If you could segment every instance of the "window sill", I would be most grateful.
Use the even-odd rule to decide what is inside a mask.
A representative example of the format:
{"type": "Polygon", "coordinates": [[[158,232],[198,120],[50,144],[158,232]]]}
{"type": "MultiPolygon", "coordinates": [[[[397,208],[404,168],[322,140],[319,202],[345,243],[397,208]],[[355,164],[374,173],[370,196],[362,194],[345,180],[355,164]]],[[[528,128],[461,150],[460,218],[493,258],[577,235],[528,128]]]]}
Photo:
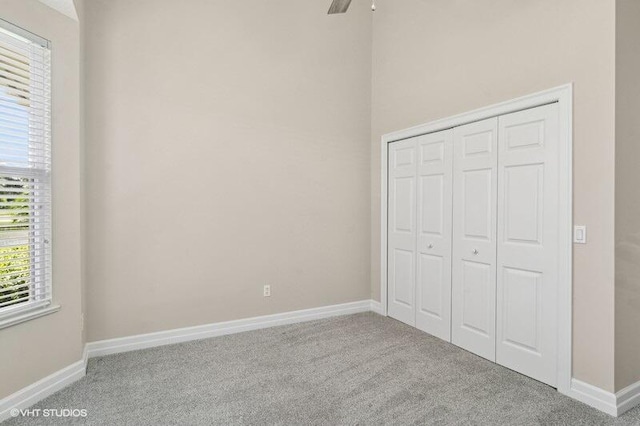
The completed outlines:
{"type": "Polygon", "coordinates": [[[60,310],[60,305],[48,305],[48,306],[35,309],[13,316],[4,319],[0,319],[0,329],[2,329],[28,321],[34,319],[47,315],[54,313],[60,310]]]}

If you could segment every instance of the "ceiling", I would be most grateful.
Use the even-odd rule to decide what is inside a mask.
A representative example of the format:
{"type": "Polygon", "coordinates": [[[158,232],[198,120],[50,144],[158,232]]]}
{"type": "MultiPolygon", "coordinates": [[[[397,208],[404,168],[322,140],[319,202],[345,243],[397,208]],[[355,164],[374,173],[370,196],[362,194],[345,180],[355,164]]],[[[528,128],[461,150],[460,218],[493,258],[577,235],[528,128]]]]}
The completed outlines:
{"type": "Polygon", "coordinates": [[[38,0],[48,6],[67,16],[72,19],[77,21],[78,19],[75,6],[73,0],[38,0]]]}

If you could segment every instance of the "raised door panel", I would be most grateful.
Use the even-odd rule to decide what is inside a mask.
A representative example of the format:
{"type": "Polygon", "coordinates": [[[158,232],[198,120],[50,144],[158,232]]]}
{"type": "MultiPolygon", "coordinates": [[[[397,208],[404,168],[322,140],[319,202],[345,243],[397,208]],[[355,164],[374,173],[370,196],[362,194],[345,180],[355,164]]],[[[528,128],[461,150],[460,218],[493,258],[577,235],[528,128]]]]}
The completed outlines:
{"type": "Polygon", "coordinates": [[[419,313],[430,316],[436,320],[441,321],[445,313],[443,311],[444,303],[443,298],[444,294],[443,283],[445,279],[444,271],[445,273],[444,262],[442,256],[424,254],[420,252],[419,257],[418,282],[419,292],[419,313]]]}
{"type": "Polygon", "coordinates": [[[499,120],[499,150],[498,225],[497,328],[497,362],[552,386],[557,384],[557,315],[558,261],[558,140],[558,111],[556,103],[503,116],[499,120]]]}
{"type": "Polygon", "coordinates": [[[490,313],[494,282],[493,284],[492,280],[491,265],[478,262],[463,261],[462,265],[463,269],[462,274],[462,294],[463,292],[461,313],[462,319],[462,328],[466,331],[478,334],[483,337],[489,337],[492,333],[493,319],[490,313]]]}
{"type": "Polygon", "coordinates": [[[395,304],[403,305],[408,308],[412,309],[413,304],[414,274],[414,253],[409,250],[405,250],[394,248],[392,254],[392,263],[394,290],[392,300],[395,304]]]}
{"type": "Polygon", "coordinates": [[[422,136],[417,139],[418,155],[418,165],[417,169],[418,189],[417,277],[416,284],[416,327],[439,338],[450,341],[451,318],[451,247],[452,183],[452,152],[453,134],[452,129],[422,136]]]}
{"type": "Polygon", "coordinates": [[[391,215],[393,219],[392,224],[392,228],[395,233],[405,233],[410,234],[414,233],[414,210],[410,208],[415,206],[414,200],[415,194],[415,177],[396,177],[392,179],[393,187],[391,191],[393,195],[391,199],[392,203],[393,214],[391,215]]]}
{"type": "Polygon", "coordinates": [[[505,167],[503,171],[504,199],[504,209],[500,220],[503,220],[504,239],[506,243],[541,245],[542,241],[544,198],[544,164],[537,164],[515,165],[505,167]]]}
{"type": "Polygon", "coordinates": [[[452,296],[452,342],[461,347],[488,359],[495,361],[496,269],[496,246],[497,174],[497,117],[454,128],[453,217],[452,296]]]}
{"type": "Polygon", "coordinates": [[[421,200],[420,207],[420,230],[421,234],[431,235],[435,237],[442,237],[445,235],[444,224],[444,218],[446,211],[445,206],[446,178],[444,174],[427,175],[419,177],[420,193],[421,200]]]}
{"type": "Polygon", "coordinates": [[[540,272],[515,269],[504,267],[503,272],[503,286],[502,297],[499,303],[503,308],[503,315],[500,322],[502,326],[502,343],[511,347],[540,356],[540,341],[541,291],[541,282],[542,276],[540,272]]]}
{"type": "Polygon", "coordinates": [[[388,241],[387,256],[388,274],[387,278],[388,288],[388,315],[410,325],[415,325],[416,260],[417,210],[416,200],[417,182],[416,176],[418,155],[417,150],[416,138],[406,140],[389,144],[388,163],[388,241]]]}
{"type": "Polygon", "coordinates": [[[463,233],[461,237],[468,241],[475,240],[489,241],[493,240],[493,234],[494,229],[493,222],[495,211],[493,204],[495,194],[495,172],[491,167],[478,170],[468,170],[462,171],[462,186],[464,193],[461,194],[461,208],[463,209],[462,222],[463,233]]]}

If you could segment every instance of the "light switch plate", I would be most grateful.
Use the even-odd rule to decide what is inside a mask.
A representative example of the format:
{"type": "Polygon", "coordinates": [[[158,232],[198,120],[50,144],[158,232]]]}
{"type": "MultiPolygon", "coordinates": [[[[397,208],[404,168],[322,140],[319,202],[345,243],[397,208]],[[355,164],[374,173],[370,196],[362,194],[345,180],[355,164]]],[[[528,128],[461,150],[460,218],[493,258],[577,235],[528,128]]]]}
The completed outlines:
{"type": "Polygon", "coordinates": [[[586,226],[582,225],[575,225],[574,228],[574,243],[581,244],[586,244],[587,240],[587,231],[586,226]]]}

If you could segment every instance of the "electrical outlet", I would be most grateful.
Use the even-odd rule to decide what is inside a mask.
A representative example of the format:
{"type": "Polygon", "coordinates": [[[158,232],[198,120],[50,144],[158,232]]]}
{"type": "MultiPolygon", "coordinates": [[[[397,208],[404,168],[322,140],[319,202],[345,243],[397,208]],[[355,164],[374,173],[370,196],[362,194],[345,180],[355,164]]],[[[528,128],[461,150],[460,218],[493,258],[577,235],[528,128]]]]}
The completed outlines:
{"type": "Polygon", "coordinates": [[[264,297],[270,297],[271,295],[271,290],[270,285],[264,285],[263,294],[264,297]]]}

